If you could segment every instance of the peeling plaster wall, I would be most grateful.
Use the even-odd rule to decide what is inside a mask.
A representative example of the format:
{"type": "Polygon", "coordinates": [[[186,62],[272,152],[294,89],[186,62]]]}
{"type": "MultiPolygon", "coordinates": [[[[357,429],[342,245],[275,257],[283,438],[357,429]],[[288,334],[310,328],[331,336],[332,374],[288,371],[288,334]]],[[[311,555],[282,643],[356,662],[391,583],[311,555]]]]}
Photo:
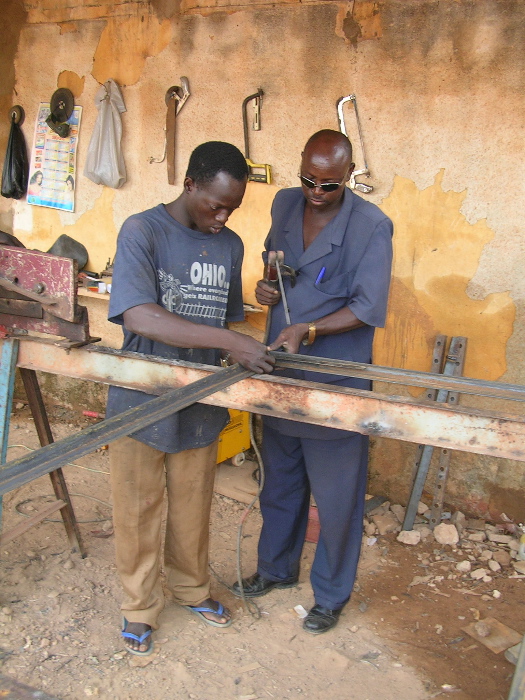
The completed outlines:
{"type": "MultiPolygon", "coordinates": [[[[101,270],[113,255],[118,228],[129,214],[177,197],[191,149],[207,139],[228,140],[243,148],[241,101],[259,87],[263,87],[262,132],[250,131],[251,158],[273,167],[274,185],[250,183],[243,206],[229,221],[246,241],[245,275],[246,301],[254,302],[252,289],[261,272],[260,250],[268,228],[270,204],[278,188],[296,185],[300,153],[307,138],[319,128],[337,128],[336,99],[354,92],[357,96],[374,192],[367,196],[395,220],[394,276],[387,327],[377,335],[375,362],[428,371],[435,334],[468,336],[466,375],[525,384],[522,350],[525,340],[525,262],[522,208],[524,191],[525,5],[518,0],[393,0],[242,2],[235,0],[173,0],[84,2],[44,0],[24,4],[10,0],[17,9],[1,63],[0,105],[8,94],[26,109],[25,136],[30,146],[38,102],[48,100],[57,86],[69,86],[84,109],[79,143],[76,212],[71,214],[6,200],[0,204],[0,220],[28,246],[45,250],[64,232],[88,246],[90,269],[101,270]],[[97,186],[80,174],[97,114],[93,101],[100,82],[112,77],[121,85],[125,103],[123,146],[129,181],[119,191],[97,186]],[[177,119],[176,186],[167,185],[166,164],[149,164],[148,158],[161,156],[164,146],[165,92],[187,75],[192,94],[177,119]]],[[[499,511],[523,520],[521,464],[455,453],[446,496],[454,504],[482,514],[499,511]]],[[[403,502],[407,496],[416,446],[376,439],[371,462],[371,489],[403,502]]],[[[86,302],[96,306],[96,331],[111,345],[116,340],[100,313],[101,300],[86,302]]],[[[347,127],[356,147],[356,165],[363,165],[351,108],[345,111],[347,127]]],[[[462,403],[489,408],[489,401],[461,398],[462,403]]],[[[0,121],[0,145],[6,141],[5,122],[0,121]]],[[[380,386],[381,390],[400,394],[401,388],[380,386]]],[[[513,405],[502,409],[515,413],[524,409],[513,405]]],[[[250,323],[261,326],[263,319],[253,315],[250,323]]]]}

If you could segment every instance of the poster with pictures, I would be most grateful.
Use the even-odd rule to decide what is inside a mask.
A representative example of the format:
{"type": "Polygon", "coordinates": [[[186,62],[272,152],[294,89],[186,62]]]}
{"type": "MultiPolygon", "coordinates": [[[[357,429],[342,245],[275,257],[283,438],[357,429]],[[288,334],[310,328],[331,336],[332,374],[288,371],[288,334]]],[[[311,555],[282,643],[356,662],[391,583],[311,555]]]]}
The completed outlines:
{"type": "Polygon", "coordinates": [[[46,122],[50,112],[50,103],[40,103],[36,121],[33,145],[31,156],[27,200],[29,204],[54,208],[71,212],[75,211],[76,159],[79,130],[82,110],[82,106],[75,106],[72,114],[68,121],[70,125],[70,132],[68,136],[63,138],[50,129],[46,122]]]}

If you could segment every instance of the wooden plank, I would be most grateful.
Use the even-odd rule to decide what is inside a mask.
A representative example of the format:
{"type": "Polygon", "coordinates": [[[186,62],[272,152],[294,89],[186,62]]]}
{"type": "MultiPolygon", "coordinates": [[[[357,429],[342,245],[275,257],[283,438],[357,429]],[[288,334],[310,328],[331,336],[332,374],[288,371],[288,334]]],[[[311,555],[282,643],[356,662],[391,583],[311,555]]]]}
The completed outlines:
{"type": "Polygon", "coordinates": [[[66,503],[60,499],[52,503],[41,511],[30,517],[9,530],[2,533],[0,537],[0,546],[3,546],[28,530],[35,525],[41,522],[52,514],[65,507],[66,503]]]}

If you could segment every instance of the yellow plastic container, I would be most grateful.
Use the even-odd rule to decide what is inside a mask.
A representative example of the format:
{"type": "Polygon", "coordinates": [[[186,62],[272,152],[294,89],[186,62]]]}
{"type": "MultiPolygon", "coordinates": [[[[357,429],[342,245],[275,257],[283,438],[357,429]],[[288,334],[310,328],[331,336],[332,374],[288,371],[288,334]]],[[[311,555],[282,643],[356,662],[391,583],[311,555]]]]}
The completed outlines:
{"type": "Polygon", "coordinates": [[[231,458],[234,464],[239,465],[244,461],[244,451],[248,450],[251,445],[249,427],[249,412],[241,411],[233,409],[229,409],[230,417],[230,422],[223,430],[220,434],[217,461],[219,463],[231,458]]]}

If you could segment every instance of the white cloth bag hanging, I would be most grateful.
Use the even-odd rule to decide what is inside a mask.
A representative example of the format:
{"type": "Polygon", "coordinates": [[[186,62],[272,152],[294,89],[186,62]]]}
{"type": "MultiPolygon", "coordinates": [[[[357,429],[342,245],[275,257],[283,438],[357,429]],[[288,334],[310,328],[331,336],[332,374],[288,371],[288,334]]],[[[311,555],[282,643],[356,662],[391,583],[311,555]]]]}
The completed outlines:
{"type": "Polygon", "coordinates": [[[120,113],[127,111],[118,84],[112,79],[108,79],[97,92],[95,99],[95,104],[99,112],[88,149],[84,171],[84,175],[97,184],[102,184],[116,189],[122,186],[126,181],[126,170],[123,155],[121,149],[122,123],[120,113]]]}

